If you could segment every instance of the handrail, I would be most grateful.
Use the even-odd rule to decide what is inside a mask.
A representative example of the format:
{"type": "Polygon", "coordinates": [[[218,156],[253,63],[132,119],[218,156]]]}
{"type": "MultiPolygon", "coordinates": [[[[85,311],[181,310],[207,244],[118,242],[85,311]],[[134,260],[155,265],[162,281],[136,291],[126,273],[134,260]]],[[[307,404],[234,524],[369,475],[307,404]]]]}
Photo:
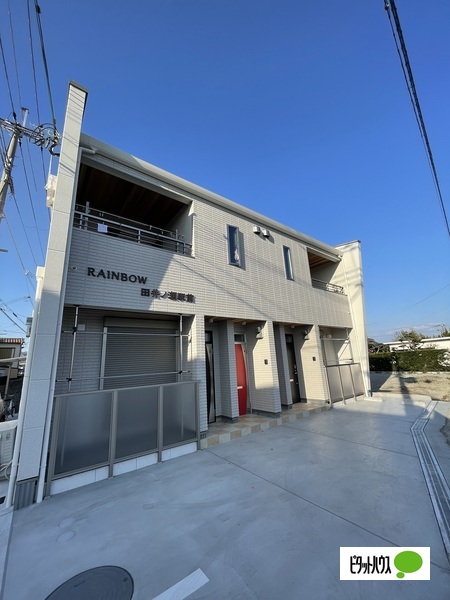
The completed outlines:
{"type": "Polygon", "coordinates": [[[77,204],[75,208],[74,219],[74,227],[91,231],[115,236],[119,238],[131,241],[145,245],[154,246],[186,255],[191,255],[192,249],[192,245],[184,241],[184,236],[178,234],[176,231],[166,230],[162,228],[121,217],[107,212],[89,208],[87,213],[85,206],[77,204]]]}
{"type": "Polygon", "coordinates": [[[316,279],[312,279],[312,286],[318,289],[321,289],[327,291],[341,294],[345,295],[344,288],[341,286],[333,284],[316,279]]]}

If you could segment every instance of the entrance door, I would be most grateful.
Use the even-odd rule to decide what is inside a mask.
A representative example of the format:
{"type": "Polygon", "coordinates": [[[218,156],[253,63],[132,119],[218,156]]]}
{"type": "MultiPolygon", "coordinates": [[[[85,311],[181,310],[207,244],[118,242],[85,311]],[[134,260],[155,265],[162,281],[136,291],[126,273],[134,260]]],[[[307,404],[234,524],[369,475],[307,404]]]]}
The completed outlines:
{"type": "Polygon", "coordinates": [[[289,371],[289,377],[293,404],[301,401],[299,386],[298,370],[297,366],[295,350],[293,335],[286,335],[286,345],[288,361],[289,371]]]}
{"type": "Polygon", "coordinates": [[[238,393],[239,415],[245,415],[247,412],[247,398],[248,388],[247,375],[244,346],[240,343],[235,343],[236,370],[237,376],[237,389],[238,393]]]}
{"type": "Polygon", "coordinates": [[[216,421],[215,393],[214,374],[213,345],[212,331],[205,331],[206,361],[206,375],[207,397],[208,423],[212,423],[216,421]]]}

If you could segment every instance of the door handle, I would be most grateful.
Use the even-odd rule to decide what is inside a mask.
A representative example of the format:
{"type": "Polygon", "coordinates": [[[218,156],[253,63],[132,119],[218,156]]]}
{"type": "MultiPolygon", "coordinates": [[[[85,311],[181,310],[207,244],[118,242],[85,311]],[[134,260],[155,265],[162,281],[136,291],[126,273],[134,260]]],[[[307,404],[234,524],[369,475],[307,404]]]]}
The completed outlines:
{"type": "Polygon", "coordinates": [[[239,390],[243,389],[244,386],[237,386],[238,391],[239,390]]]}

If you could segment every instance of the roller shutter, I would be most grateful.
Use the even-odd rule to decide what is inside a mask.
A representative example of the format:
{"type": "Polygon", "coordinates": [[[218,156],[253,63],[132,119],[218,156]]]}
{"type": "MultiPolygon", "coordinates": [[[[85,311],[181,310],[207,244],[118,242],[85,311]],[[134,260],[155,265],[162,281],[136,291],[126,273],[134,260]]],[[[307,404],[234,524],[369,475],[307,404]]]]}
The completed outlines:
{"type": "Polygon", "coordinates": [[[104,362],[104,376],[103,389],[109,389],[131,387],[176,382],[178,337],[174,336],[177,332],[172,323],[168,328],[132,327],[120,327],[108,326],[104,362]]]}

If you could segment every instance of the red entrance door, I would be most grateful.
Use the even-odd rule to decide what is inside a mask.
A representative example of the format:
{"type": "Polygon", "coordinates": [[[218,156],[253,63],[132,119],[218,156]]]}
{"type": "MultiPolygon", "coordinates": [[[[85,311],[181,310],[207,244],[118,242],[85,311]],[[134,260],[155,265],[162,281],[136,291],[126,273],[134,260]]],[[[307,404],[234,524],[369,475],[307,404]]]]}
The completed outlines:
{"type": "Polygon", "coordinates": [[[237,378],[238,402],[239,406],[239,415],[245,415],[247,412],[247,376],[245,359],[244,350],[242,344],[237,343],[235,346],[236,368],[237,378]]]}

